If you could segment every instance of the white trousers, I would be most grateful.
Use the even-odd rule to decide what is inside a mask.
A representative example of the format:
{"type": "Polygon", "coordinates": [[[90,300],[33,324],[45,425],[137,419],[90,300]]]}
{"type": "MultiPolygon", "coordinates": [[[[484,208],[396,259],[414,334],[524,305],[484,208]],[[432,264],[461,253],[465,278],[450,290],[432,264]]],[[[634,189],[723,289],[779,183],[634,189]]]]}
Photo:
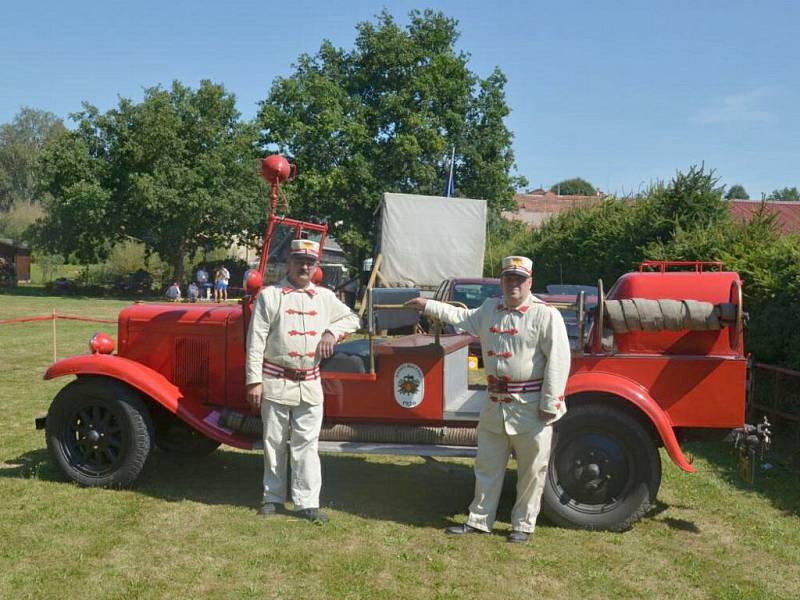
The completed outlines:
{"type": "Polygon", "coordinates": [[[321,469],[318,451],[318,440],[323,417],[323,406],[302,403],[298,406],[287,406],[263,399],[261,409],[263,429],[264,465],[263,490],[263,503],[283,503],[287,501],[286,478],[287,465],[286,456],[288,440],[291,453],[291,496],[296,510],[318,508],[321,485],[321,469]],[[291,440],[288,439],[291,425],[291,440]]]}
{"type": "Polygon", "coordinates": [[[476,480],[474,498],[469,508],[468,525],[484,531],[491,531],[495,520],[508,460],[513,449],[516,456],[518,468],[516,492],[516,499],[511,515],[512,530],[532,533],[540,510],[541,498],[546,480],[546,475],[552,444],[552,425],[546,425],[539,431],[515,435],[491,432],[479,426],[477,431],[478,439],[478,450],[474,468],[476,480]]]}

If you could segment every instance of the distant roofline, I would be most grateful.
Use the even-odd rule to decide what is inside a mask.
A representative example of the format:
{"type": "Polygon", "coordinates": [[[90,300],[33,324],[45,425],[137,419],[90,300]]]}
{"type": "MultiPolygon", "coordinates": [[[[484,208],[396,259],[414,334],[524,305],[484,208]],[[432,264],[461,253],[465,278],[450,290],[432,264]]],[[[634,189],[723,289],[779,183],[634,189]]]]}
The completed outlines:
{"type": "Polygon", "coordinates": [[[769,205],[787,205],[800,206],[800,201],[771,200],[766,199],[762,200],[758,199],[729,199],[728,202],[750,203],[753,204],[761,204],[763,203],[769,205]]]}

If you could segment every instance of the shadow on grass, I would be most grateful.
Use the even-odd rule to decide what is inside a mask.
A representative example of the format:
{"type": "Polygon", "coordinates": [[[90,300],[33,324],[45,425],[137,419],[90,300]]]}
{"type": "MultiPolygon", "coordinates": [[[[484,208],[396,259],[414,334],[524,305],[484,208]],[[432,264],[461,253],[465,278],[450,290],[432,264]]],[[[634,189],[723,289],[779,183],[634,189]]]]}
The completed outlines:
{"type": "Polygon", "coordinates": [[[29,297],[31,296],[40,297],[52,295],[46,292],[44,287],[25,286],[19,286],[17,287],[0,287],[0,296],[6,295],[7,296],[16,296],[29,297]]]}
{"type": "Polygon", "coordinates": [[[661,523],[673,529],[691,533],[700,533],[700,530],[693,521],[689,521],[672,517],[660,517],[661,514],[670,509],[685,509],[690,508],[686,505],[682,504],[668,504],[658,499],[657,498],[645,516],[646,519],[661,523]]]}
{"type": "MultiPolygon", "coordinates": [[[[420,527],[440,527],[457,522],[452,516],[466,513],[474,491],[474,477],[471,463],[408,460],[404,457],[393,457],[390,462],[374,462],[368,457],[324,453],[321,457],[323,474],[322,506],[369,519],[385,520],[420,527]]],[[[259,453],[242,453],[220,449],[205,457],[192,457],[153,451],[133,491],[168,501],[188,500],[213,505],[230,505],[256,508],[260,502],[263,459],[259,453]]],[[[60,472],[51,462],[45,449],[28,452],[5,462],[6,466],[0,467],[0,478],[36,479],[41,481],[64,482],[60,472]]],[[[516,473],[510,469],[506,478],[498,515],[500,522],[508,522],[515,493],[516,473]]]]}
{"type": "Polygon", "coordinates": [[[706,459],[726,482],[738,489],[764,496],[777,508],[789,516],[800,516],[800,474],[792,460],[800,451],[788,438],[778,440],[763,462],[756,466],[755,480],[753,485],[748,484],[741,478],[738,468],[738,459],[731,445],[723,442],[713,443],[697,443],[687,444],[685,449],[697,456],[706,459]],[[770,465],[768,469],[762,467],[770,465]]]}

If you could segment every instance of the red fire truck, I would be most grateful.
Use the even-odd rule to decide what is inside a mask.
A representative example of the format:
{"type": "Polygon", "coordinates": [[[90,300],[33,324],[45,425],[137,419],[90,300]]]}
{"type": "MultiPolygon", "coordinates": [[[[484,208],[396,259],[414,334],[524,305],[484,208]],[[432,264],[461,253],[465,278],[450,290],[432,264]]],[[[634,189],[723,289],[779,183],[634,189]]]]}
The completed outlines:
{"type": "MultiPolygon", "coordinates": [[[[581,330],[566,392],[568,412],[556,425],[556,438],[542,510],[556,525],[623,531],[644,515],[653,503],[661,482],[660,446],[680,469],[692,473],[691,459],[681,450],[680,441],[735,433],[750,460],[768,430],[745,424],[749,360],[744,356],[741,284],[738,274],[707,263],[690,263],[690,270],[673,270],[674,264],[646,263],[636,272],[623,275],[605,296],[601,287],[590,330],[581,330]]],[[[264,175],[272,185],[271,210],[258,271],[249,274],[246,297],[238,304],[134,304],[119,313],[116,355],[114,339],[102,333],[90,340],[91,353],[61,360],[50,367],[44,377],[76,376],[55,397],[45,418],[37,419],[37,427],[45,429],[49,454],[66,477],[84,486],[126,487],[135,483],[154,445],[163,450],[203,455],[223,444],[245,449],[260,449],[261,421],[245,401],[245,338],[251,306],[268,271],[268,260],[280,238],[311,238],[324,243],[327,227],[276,215],[279,186],[293,174],[284,158],[272,155],[261,163],[264,175]]],[[[485,386],[468,383],[468,335],[419,334],[380,340],[375,335],[390,314],[405,316],[395,290],[374,289],[367,296],[366,339],[337,344],[334,356],[322,365],[325,421],[320,439],[322,451],[408,453],[427,456],[475,456],[477,414],[487,395],[485,386]]],[[[584,306],[581,297],[574,308],[582,327],[584,306]]]]}

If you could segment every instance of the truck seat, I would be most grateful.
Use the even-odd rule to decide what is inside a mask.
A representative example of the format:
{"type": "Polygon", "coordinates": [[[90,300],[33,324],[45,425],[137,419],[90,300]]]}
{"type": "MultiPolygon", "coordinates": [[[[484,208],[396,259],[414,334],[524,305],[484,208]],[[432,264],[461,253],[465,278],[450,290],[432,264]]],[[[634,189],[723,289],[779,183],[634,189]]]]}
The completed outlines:
{"type": "MultiPolygon", "coordinates": [[[[321,371],[340,372],[367,373],[369,368],[369,341],[366,339],[361,339],[334,345],[334,353],[330,358],[323,360],[320,364],[321,371]]],[[[386,339],[374,339],[375,345],[383,343],[386,339]]]]}

